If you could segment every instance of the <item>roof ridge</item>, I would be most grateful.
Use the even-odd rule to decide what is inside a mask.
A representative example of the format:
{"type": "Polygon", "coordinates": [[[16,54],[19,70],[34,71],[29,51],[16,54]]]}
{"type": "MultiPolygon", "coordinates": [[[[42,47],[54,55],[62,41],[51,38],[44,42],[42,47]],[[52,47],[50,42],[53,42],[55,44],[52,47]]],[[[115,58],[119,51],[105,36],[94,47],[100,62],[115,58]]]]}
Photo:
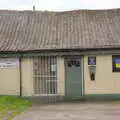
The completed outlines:
{"type": "Polygon", "coordinates": [[[112,11],[116,10],[120,10],[120,8],[113,8],[109,9],[78,9],[70,10],[60,11],[56,11],[42,10],[34,10],[36,11],[30,10],[14,10],[2,9],[1,8],[0,13],[2,12],[6,12],[9,13],[7,12],[12,13],[14,12],[15,13],[28,12],[41,12],[54,13],[64,13],[73,12],[86,11],[90,11],[88,12],[93,11],[111,11],[112,9],[112,11]]]}

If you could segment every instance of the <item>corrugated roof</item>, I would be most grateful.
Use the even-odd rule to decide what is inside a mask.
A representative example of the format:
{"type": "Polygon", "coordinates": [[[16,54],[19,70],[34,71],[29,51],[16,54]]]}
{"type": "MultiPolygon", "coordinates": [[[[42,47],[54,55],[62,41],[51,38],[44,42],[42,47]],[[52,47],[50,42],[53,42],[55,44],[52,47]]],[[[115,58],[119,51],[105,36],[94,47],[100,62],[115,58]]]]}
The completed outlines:
{"type": "Polygon", "coordinates": [[[57,49],[85,49],[106,48],[120,48],[120,9],[115,9],[111,10],[80,10],[64,12],[56,12],[38,11],[32,12],[34,11],[13,11],[1,10],[0,13],[0,51],[19,51],[36,50],[57,49]]]}

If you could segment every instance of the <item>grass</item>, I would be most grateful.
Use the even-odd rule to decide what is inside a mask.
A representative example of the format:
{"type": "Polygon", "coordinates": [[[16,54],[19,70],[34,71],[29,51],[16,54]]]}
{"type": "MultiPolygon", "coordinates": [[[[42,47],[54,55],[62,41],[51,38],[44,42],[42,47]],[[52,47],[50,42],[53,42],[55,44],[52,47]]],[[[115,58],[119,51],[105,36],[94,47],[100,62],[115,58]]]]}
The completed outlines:
{"type": "Polygon", "coordinates": [[[23,98],[16,97],[10,96],[0,96],[0,120],[4,120],[2,119],[9,120],[13,120],[13,118],[17,115],[22,112],[31,105],[31,101],[23,99],[23,98]]]}

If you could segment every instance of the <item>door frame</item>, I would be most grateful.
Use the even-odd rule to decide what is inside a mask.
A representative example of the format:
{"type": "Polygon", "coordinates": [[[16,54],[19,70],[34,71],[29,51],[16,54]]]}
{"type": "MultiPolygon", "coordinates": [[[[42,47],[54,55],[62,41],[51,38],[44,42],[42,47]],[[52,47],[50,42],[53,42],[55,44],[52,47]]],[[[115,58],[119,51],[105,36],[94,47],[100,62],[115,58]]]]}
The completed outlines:
{"type": "Polygon", "coordinates": [[[77,55],[67,55],[69,56],[65,56],[64,59],[65,73],[65,83],[64,81],[65,87],[65,97],[67,97],[66,94],[66,59],[73,58],[80,58],[80,63],[81,61],[80,65],[81,63],[81,84],[82,82],[81,86],[82,90],[81,88],[81,96],[84,96],[85,95],[85,91],[84,87],[85,89],[84,76],[84,56],[82,55],[77,56],[79,55],[75,56],[77,55]]]}

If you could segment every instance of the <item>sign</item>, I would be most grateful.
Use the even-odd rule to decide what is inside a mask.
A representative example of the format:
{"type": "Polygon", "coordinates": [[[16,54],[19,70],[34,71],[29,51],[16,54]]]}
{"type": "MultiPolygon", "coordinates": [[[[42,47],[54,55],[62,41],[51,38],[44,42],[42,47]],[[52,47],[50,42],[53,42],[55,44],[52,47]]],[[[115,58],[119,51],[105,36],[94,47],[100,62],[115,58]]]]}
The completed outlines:
{"type": "Polygon", "coordinates": [[[19,59],[9,59],[5,58],[7,59],[0,59],[0,68],[15,68],[19,66],[19,59]]]}
{"type": "Polygon", "coordinates": [[[96,65],[96,57],[88,57],[88,65],[96,65]]]}
{"type": "Polygon", "coordinates": [[[116,59],[115,62],[116,68],[120,68],[120,59],[116,59]]]}
{"type": "Polygon", "coordinates": [[[51,71],[54,72],[56,71],[56,65],[51,65],[51,71]]]}

